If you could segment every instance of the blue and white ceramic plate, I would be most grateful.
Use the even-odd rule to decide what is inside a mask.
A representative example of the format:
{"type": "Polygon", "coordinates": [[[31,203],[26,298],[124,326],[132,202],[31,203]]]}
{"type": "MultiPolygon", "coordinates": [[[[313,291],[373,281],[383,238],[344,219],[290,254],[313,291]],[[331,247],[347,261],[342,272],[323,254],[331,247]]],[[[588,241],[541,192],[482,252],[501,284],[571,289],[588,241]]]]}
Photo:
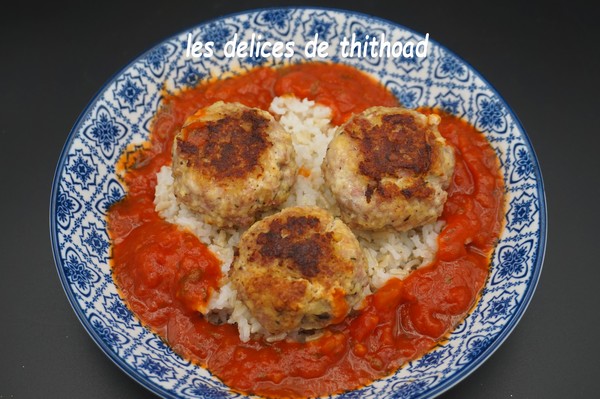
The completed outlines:
{"type": "MultiPolygon", "coordinates": [[[[226,72],[246,70],[268,60],[258,58],[228,59],[218,50],[212,58],[185,59],[187,34],[191,32],[194,40],[214,42],[217,50],[237,32],[240,40],[249,40],[253,31],[269,40],[294,41],[298,50],[317,33],[335,49],[344,36],[371,37],[385,33],[388,41],[422,41],[422,35],[391,22],[352,12],[312,8],[278,8],[245,12],[204,23],[162,42],[132,62],[105,85],[83,112],[70,133],[57,166],[51,199],[51,237],[57,269],[68,298],[83,325],[107,356],[135,380],[162,397],[206,398],[239,397],[206,370],[181,359],[155,335],[144,328],[123,303],[112,280],[110,264],[111,248],[105,219],[107,208],[126,194],[115,173],[115,161],[130,143],[140,143],[148,138],[151,121],[160,103],[160,90],[177,91],[226,72]]],[[[412,398],[433,397],[453,386],[476,369],[502,344],[523,314],[533,294],[541,271],[546,237],[546,211],[542,178],[532,146],[522,126],[506,102],[480,74],[449,50],[430,40],[429,54],[424,59],[390,58],[343,59],[348,63],[374,76],[389,88],[406,107],[438,107],[467,120],[484,133],[499,156],[507,190],[506,225],[494,255],[490,276],[478,305],[450,336],[448,342],[407,365],[390,377],[341,396],[367,398],[383,397],[412,398]]],[[[297,51],[291,62],[303,62],[303,51],[297,51]]],[[[340,62],[340,54],[331,54],[331,60],[340,62]]]]}

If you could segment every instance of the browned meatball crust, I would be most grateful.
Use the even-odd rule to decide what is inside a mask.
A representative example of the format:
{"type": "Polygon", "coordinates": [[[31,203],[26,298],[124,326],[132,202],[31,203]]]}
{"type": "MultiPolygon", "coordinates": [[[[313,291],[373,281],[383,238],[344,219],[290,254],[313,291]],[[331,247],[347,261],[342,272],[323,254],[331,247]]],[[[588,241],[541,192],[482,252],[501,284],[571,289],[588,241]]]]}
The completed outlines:
{"type": "Polygon", "coordinates": [[[335,218],[324,210],[316,207],[291,207],[255,223],[241,238],[238,255],[234,261],[230,273],[230,278],[241,299],[264,328],[272,334],[321,328],[342,321],[352,308],[361,303],[368,283],[366,259],[358,242],[351,230],[340,220],[335,218]]]}
{"type": "Polygon", "coordinates": [[[201,215],[205,222],[221,227],[247,226],[254,222],[260,213],[278,206],[286,200],[295,181],[297,170],[291,137],[269,113],[237,103],[225,103],[220,101],[206,108],[201,109],[187,119],[174,139],[172,172],[174,180],[174,191],[177,199],[201,215]]]}
{"type": "Polygon", "coordinates": [[[405,231],[436,220],[442,212],[447,196],[446,189],[450,182],[454,168],[454,152],[437,130],[440,118],[436,115],[427,116],[415,111],[397,107],[372,107],[353,117],[337,129],[334,137],[330,143],[322,167],[325,181],[331,190],[341,210],[342,219],[352,227],[373,230],[389,228],[405,231]]]}

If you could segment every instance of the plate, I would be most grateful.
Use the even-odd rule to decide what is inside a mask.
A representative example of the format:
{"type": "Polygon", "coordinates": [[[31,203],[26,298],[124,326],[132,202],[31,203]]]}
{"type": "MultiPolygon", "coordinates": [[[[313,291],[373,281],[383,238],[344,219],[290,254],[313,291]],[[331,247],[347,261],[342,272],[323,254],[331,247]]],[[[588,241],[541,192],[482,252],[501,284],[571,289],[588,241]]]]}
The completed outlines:
{"type": "MultiPolygon", "coordinates": [[[[181,359],[155,335],[143,327],[120,298],[112,278],[109,264],[111,249],[105,218],[108,207],[126,194],[115,173],[115,162],[127,147],[148,139],[152,118],[161,101],[161,89],[175,91],[195,86],[200,81],[232,70],[243,71],[269,61],[263,58],[227,58],[217,50],[213,57],[186,59],[185,54],[189,32],[194,41],[214,41],[218,50],[237,32],[239,39],[249,40],[252,32],[274,41],[294,41],[299,50],[316,34],[336,49],[344,36],[361,38],[386,35],[387,40],[422,41],[423,35],[392,22],[349,11],[314,8],[274,8],[249,11],[206,22],[163,41],[130,63],[102,88],[81,114],[70,133],[57,165],[51,194],[50,215],[51,238],[57,271],[69,301],[84,327],[108,357],[135,380],[156,394],[171,398],[239,397],[206,370],[181,359]]],[[[341,58],[339,54],[330,54],[329,60],[350,64],[374,76],[390,89],[406,107],[430,106],[437,107],[467,120],[484,133],[499,157],[507,191],[505,226],[492,259],[491,272],[477,307],[451,334],[447,342],[397,371],[394,375],[358,390],[339,395],[344,398],[371,398],[389,396],[404,398],[433,397],[450,388],[475,370],[498,348],[515,327],[531,299],[541,272],[546,240],[546,211],[543,184],[538,162],[528,137],[514,113],[493,87],[466,62],[430,38],[429,56],[422,58],[341,58]]],[[[290,62],[303,62],[303,51],[296,51],[290,62]]]]}

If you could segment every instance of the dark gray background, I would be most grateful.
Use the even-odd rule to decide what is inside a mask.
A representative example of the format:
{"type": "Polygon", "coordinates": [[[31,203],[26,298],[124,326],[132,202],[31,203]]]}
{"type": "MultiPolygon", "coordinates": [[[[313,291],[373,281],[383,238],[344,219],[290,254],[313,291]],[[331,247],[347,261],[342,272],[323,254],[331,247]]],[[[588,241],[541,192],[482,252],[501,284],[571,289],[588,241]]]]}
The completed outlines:
{"type": "MultiPolygon", "coordinates": [[[[518,115],[530,137],[539,158],[545,180],[549,213],[549,233],[545,264],[537,291],[520,324],[493,356],[465,380],[445,394],[443,398],[529,398],[598,397],[600,390],[600,362],[597,338],[600,322],[598,286],[600,279],[597,250],[599,146],[598,111],[599,70],[597,9],[587,9],[569,1],[561,6],[544,3],[538,6],[505,2],[435,3],[416,1],[348,3],[322,1],[303,4],[353,9],[385,18],[424,33],[460,55],[494,85],[518,115]]],[[[250,1],[237,5],[215,0],[208,2],[146,2],[115,7],[93,3],[70,7],[48,4],[34,7],[22,1],[21,10],[0,10],[0,111],[2,195],[0,301],[0,398],[76,397],[99,398],[153,397],[115,366],[93,342],[75,316],[60,285],[52,257],[48,229],[48,208],[52,177],[62,147],[79,113],[108,79],[131,60],[161,40],[208,19],[251,8],[285,3],[250,1]]]]}

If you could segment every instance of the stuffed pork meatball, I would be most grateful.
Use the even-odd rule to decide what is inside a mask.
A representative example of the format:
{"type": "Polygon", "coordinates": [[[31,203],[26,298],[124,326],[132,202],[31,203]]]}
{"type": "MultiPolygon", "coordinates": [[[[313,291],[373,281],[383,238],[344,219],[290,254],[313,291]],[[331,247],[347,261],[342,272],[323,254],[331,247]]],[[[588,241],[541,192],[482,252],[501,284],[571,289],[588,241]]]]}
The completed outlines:
{"type": "Polygon", "coordinates": [[[340,219],[335,218],[325,210],[315,207],[291,207],[257,222],[242,235],[239,247],[239,253],[232,265],[229,277],[241,300],[246,304],[252,314],[269,333],[273,334],[317,329],[342,321],[351,310],[361,304],[368,286],[367,261],[354,234],[340,219]]]}
{"type": "Polygon", "coordinates": [[[441,118],[434,114],[428,116],[418,112],[398,107],[372,107],[353,117],[338,128],[328,147],[322,168],[325,181],[331,190],[340,209],[342,219],[352,227],[368,230],[394,229],[398,231],[405,231],[434,221],[441,215],[447,196],[446,190],[451,180],[454,169],[454,152],[439,133],[437,127],[441,118]]]}
{"type": "Polygon", "coordinates": [[[287,198],[296,179],[297,169],[291,137],[269,113],[237,103],[225,103],[220,101],[208,107],[201,109],[187,119],[174,139],[172,172],[174,180],[174,191],[178,200],[201,215],[205,222],[220,227],[243,227],[252,224],[261,213],[282,204],[287,198]]]}

